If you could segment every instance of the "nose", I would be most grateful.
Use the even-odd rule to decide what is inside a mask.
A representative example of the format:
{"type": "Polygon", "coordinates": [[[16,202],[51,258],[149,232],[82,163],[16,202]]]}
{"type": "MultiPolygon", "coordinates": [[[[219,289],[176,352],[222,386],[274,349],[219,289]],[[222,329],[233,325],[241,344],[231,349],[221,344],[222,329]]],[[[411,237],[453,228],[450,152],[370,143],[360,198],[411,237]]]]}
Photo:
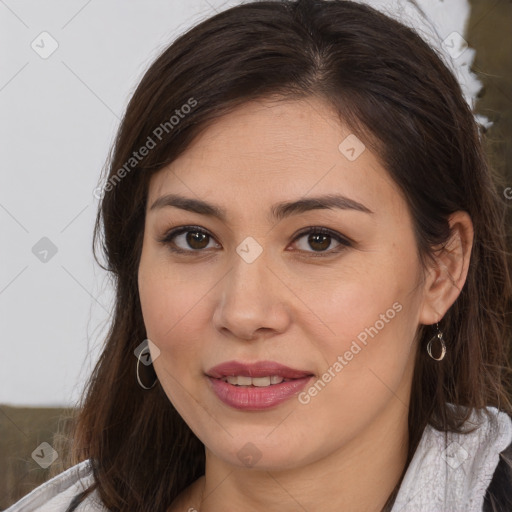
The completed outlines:
{"type": "Polygon", "coordinates": [[[239,339],[250,340],[271,337],[284,332],[288,327],[291,320],[289,296],[290,292],[278,278],[273,270],[269,266],[264,252],[253,262],[249,263],[235,253],[232,268],[219,284],[221,293],[213,315],[214,327],[226,336],[239,339]]]}

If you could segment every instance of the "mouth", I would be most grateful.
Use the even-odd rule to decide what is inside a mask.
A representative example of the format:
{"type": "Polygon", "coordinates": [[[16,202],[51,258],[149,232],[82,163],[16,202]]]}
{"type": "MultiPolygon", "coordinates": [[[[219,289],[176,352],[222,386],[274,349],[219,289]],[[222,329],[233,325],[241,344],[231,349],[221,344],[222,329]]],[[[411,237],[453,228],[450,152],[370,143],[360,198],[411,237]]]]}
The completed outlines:
{"type": "MultiPolygon", "coordinates": [[[[272,379],[268,384],[261,383],[261,385],[268,385],[280,383],[276,379],[290,380],[302,378],[308,376],[312,376],[313,372],[291,368],[276,362],[270,361],[263,361],[251,363],[244,363],[236,361],[229,361],[215,366],[206,372],[206,375],[213,378],[222,379],[232,377],[237,377],[248,378],[256,380],[255,386],[257,386],[258,379],[272,379]]],[[[244,385],[250,385],[249,381],[243,382],[233,382],[233,384],[244,385]]]]}
{"type": "Polygon", "coordinates": [[[282,377],[277,375],[258,377],[251,377],[243,375],[238,375],[234,376],[230,376],[221,377],[220,381],[221,380],[235,386],[244,387],[267,387],[273,385],[279,384],[282,382],[287,382],[294,379],[286,379],[282,377]]]}
{"type": "Polygon", "coordinates": [[[298,394],[306,385],[315,374],[306,370],[299,370],[271,361],[264,361],[253,363],[242,363],[235,361],[230,361],[216,366],[207,371],[206,375],[210,381],[213,392],[222,402],[236,409],[253,410],[260,410],[275,406],[298,394]]]}

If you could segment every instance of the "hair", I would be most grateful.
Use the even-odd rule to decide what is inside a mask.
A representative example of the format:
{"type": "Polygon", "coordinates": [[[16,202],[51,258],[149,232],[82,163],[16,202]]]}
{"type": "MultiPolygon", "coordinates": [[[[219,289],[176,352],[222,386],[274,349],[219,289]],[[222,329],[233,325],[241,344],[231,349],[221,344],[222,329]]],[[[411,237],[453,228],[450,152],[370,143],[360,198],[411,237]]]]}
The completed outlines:
{"type": "MultiPolygon", "coordinates": [[[[282,102],[320,97],[377,156],[405,197],[411,215],[421,264],[425,265],[450,238],[449,215],[457,211],[467,211],[473,221],[474,237],[467,279],[457,299],[439,324],[449,347],[443,361],[433,361],[423,348],[434,333],[429,326],[418,325],[416,356],[408,418],[409,450],[406,467],[412,458],[425,427],[462,433],[463,425],[473,410],[486,412],[489,405],[511,414],[510,391],[509,341],[506,334],[511,295],[508,252],[505,243],[505,204],[500,199],[473,114],[464,97],[458,82],[439,54],[412,29],[369,7],[352,1],[273,0],[242,4],[209,17],[176,39],[149,67],[130,100],[108,160],[108,183],[100,202],[94,231],[93,250],[97,262],[112,278],[116,293],[113,318],[101,353],[80,402],[72,432],[71,465],[90,458],[95,482],[76,503],[95,488],[108,510],[165,511],[180,492],[203,474],[205,469],[204,446],[178,414],[159,383],[147,392],[136,381],[134,351],[146,336],[139,297],[137,275],[142,246],[149,178],[186,151],[193,140],[221,117],[252,100],[271,99],[282,102]],[[156,144],[142,159],[132,160],[135,153],[152,139],[156,144]],[[95,247],[100,242],[106,264],[99,263],[95,247]]],[[[383,510],[390,510],[401,482],[401,478],[383,510]]]]}

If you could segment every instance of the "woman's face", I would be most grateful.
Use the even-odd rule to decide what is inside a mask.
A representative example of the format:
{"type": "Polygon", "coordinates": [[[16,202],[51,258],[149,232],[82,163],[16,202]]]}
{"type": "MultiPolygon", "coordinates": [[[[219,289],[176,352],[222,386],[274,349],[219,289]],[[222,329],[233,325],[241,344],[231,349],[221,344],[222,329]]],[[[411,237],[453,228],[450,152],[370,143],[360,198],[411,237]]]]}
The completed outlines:
{"type": "Polygon", "coordinates": [[[216,122],[178,159],[151,178],[138,283],[147,336],[161,351],[153,362],[157,376],[170,401],[208,450],[208,455],[232,465],[282,469],[311,463],[337,451],[356,447],[380,436],[384,441],[393,425],[403,424],[407,417],[417,327],[422,320],[425,298],[411,218],[402,195],[370,149],[363,146],[321,100],[313,99],[283,103],[251,102],[216,122]],[[162,243],[170,229],[190,227],[162,243]],[[332,206],[322,208],[330,196],[332,206]]]}

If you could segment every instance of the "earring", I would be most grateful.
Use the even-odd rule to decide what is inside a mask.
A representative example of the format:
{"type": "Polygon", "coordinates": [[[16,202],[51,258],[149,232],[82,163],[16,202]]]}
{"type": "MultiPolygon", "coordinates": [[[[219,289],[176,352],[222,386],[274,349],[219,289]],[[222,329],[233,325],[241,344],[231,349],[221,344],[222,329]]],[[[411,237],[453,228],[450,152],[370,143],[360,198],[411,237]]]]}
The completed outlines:
{"type": "Polygon", "coordinates": [[[440,330],[437,322],[436,325],[437,332],[429,341],[427,345],[427,351],[430,357],[435,360],[438,361],[442,360],[445,356],[446,352],[446,347],[445,343],[443,339],[443,334],[440,330]],[[432,355],[432,342],[437,339],[438,339],[441,344],[441,353],[439,357],[437,358],[432,355]]]}
{"type": "MultiPolygon", "coordinates": [[[[139,355],[137,356],[136,373],[137,380],[139,384],[142,388],[147,390],[151,389],[156,385],[158,378],[156,377],[156,373],[153,367],[153,374],[155,375],[155,379],[153,383],[150,387],[145,386],[142,382],[139,375],[139,369],[140,359],[143,354],[148,355],[150,358],[149,347],[147,347],[140,351],[139,355]]],[[[151,365],[152,367],[152,362],[151,365]]]]}

